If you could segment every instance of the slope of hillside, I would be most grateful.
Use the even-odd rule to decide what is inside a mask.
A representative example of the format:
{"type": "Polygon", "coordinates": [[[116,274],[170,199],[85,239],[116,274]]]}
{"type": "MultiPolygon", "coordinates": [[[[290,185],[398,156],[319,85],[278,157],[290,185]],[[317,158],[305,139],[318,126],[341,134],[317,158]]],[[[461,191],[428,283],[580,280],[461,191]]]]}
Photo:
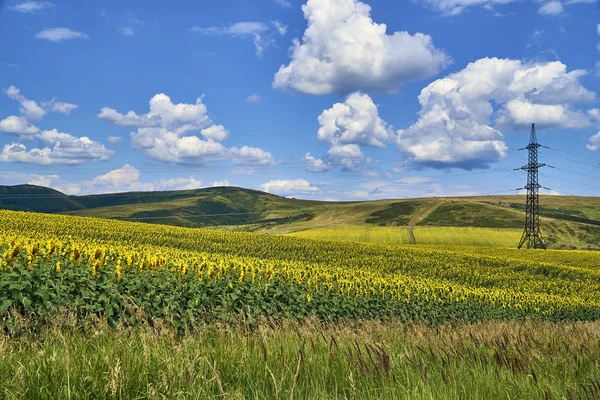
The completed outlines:
{"type": "MultiPolygon", "coordinates": [[[[96,217],[191,227],[284,234],[323,239],[368,242],[500,246],[516,246],[524,219],[523,196],[498,196],[343,202],[314,201],[285,198],[258,191],[234,187],[221,187],[182,191],[138,192],[85,196],[68,196],[51,189],[27,185],[0,188],[0,208],[96,217]]],[[[600,197],[543,196],[541,200],[542,225],[549,247],[563,249],[600,249],[600,197]]]]}
{"type": "Polygon", "coordinates": [[[0,209],[7,209],[21,211],[30,211],[50,213],[57,213],[84,209],[85,207],[76,200],[58,191],[49,188],[31,185],[19,185],[15,186],[0,186],[0,209]]]}

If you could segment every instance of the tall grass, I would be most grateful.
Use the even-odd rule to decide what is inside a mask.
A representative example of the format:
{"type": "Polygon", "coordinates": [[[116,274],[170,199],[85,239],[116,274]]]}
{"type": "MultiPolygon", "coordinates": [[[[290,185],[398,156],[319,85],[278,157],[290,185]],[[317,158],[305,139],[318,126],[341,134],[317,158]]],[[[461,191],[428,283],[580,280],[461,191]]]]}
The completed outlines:
{"type": "Polygon", "coordinates": [[[111,329],[95,320],[85,329],[74,329],[69,320],[57,320],[55,325],[37,333],[14,337],[0,336],[0,398],[15,399],[27,398],[46,399],[148,398],[346,399],[467,399],[600,398],[600,322],[564,324],[522,322],[492,322],[472,325],[431,327],[390,322],[384,323],[369,321],[322,326],[315,321],[283,322],[263,321],[256,330],[248,330],[243,321],[237,326],[208,326],[181,336],[174,331],[161,326],[111,329]]]}

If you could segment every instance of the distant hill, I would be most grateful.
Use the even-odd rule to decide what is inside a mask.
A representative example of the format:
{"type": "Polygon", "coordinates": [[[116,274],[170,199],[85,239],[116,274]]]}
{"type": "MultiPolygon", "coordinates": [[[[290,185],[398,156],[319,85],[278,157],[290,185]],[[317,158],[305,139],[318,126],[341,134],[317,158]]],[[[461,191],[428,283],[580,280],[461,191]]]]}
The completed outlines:
{"type": "Polygon", "coordinates": [[[58,213],[84,209],[85,207],[76,200],[58,191],[49,188],[31,185],[19,185],[15,186],[0,186],[0,209],[6,209],[24,211],[32,211],[46,213],[58,213]]]}
{"type": "MultiPolygon", "coordinates": [[[[52,189],[29,185],[0,186],[0,208],[15,210],[67,214],[191,227],[265,232],[335,240],[347,240],[395,243],[462,244],[505,246],[518,240],[524,221],[524,196],[497,196],[342,202],[315,201],[286,198],[254,190],[235,187],[220,187],[178,191],[136,192],[83,196],[69,196],[52,189]]],[[[600,197],[542,196],[541,207],[543,231],[551,248],[600,250],[600,197]]]]}

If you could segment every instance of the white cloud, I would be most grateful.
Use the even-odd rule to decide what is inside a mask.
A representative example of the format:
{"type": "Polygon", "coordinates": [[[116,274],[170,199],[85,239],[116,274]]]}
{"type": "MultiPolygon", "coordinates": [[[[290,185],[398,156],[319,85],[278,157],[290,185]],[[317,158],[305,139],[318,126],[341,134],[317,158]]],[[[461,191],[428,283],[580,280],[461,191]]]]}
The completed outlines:
{"type": "Polygon", "coordinates": [[[357,0],[309,0],[302,8],[308,26],[301,41],[294,39],[292,50],[292,61],[286,66],[281,66],[274,78],[273,87],[279,89],[290,89],[309,94],[348,93],[358,90],[374,90],[390,92],[397,90],[401,84],[411,80],[420,79],[434,75],[449,62],[447,56],[433,45],[431,37],[421,33],[411,35],[407,32],[395,32],[390,35],[386,34],[387,25],[375,23],[370,16],[371,7],[357,0]]]}
{"type": "Polygon", "coordinates": [[[586,146],[587,149],[593,151],[600,151],[600,130],[599,132],[589,138],[589,142],[586,146]]]}
{"type": "Polygon", "coordinates": [[[276,3],[284,7],[291,7],[291,1],[289,0],[275,0],[276,3]]]}
{"type": "MultiPolygon", "coordinates": [[[[519,0],[423,0],[421,1],[428,4],[434,9],[448,16],[455,16],[460,14],[468,8],[478,7],[482,7],[490,11],[494,10],[495,6],[506,4],[518,1],[519,0]]],[[[542,8],[547,6],[550,10],[550,13],[557,12],[562,13],[562,4],[558,1],[549,1],[542,8]],[[558,4],[547,5],[551,3],[560,3],[558,4]]],[[[596,2],[599,0],[569,0],[564,3],[568,5],[579,3],[586,3],[591,4],[596,2]]],[[[545,1],[543,0],[534,0],[538,3],[545,1]]],[[[540,13],[544,13],[541,10],[540,13]]]]}
{"type": "Polygon", "coordinates": [[[114,145],[120,143],[122,139],[120,136],[114,136],[110,135],[107,140],[108,140],[109,143],[114,145]]]}
{"type": "Polygon", "coordinates": [[[0,162],[13,162],[37,164],[41,165],[80,164],[87,161],[101,161],[106,160],[114,153],[106,148],[101,143],[93,141],[87,137],[75,137],[69,134],[59,132],[55,129],[44,131],[36,136],[44,147],[27,150],[27,146],[21,143],[13,143],[5,145],[0,155],[0,162]]]}
{"type": "Polygon", "coordinates": [[[262,55],[265,47],[273,43],[272,38],[263,36],[271,29],[267,24],[260,22],[239,22],[228,26],[223,26],[219,27],[215,26],[211,27],[202,27],[196,26],[191,29],[191,31],[201,35],[214,36],[250,37],[252,37],[256,52],[257,55],[262,55]]]}
{"type": "Polygon", "coordinates": [[[342,145],[333,145],[328,151],[326,158],[333,164],[342,166],[343,169],[347,171],[354,171],[360,168],[365,159],[364,155],[358,145],[354,144],[346,144],[342,145]]]}
{"type": "Polygon", "coordinates": [[[246,102],[251,103],[258,103],[261,101],[261,97],[260,96],[256,94],[252,94],[245,98],[246,102]]]}
{"type": "Polygon", "coordinates": [[[224,127],[223,125],[213,125],[209,127],[201,130],[201,134],[204,138],[212,140],[218,142],[220,142],[226,139],[229,133],[224,127]]]}
{"type": "Polygon", "coordinates": [[[324,111],[318,118],[320,126],[317,135],[320,141],[328,144],[330,148],[325,159],[315,159],[310,153],[305,156],[308,172],[323,172],[335,165],[340,165],[347,170],[354,170],[358,168],[364,159],[360,146],[377,147],[384,147],[393,135],[393,129],[379,116],[377,107],[369,95],[356,92],[349,95],[343,103],[337,103],[331,108],[324,111]]]}
{"type": "Polygon", "coordinates": [[[307,166],[307,171],[316,173],[325,172],[332,168],[331,162],[327,162],[321,159],[318,159],[311,155],[311,153],[306,153],[304,160],[307,166]]]}
{"type": "Polygon", "coordinates": [[[19,102],[21,106],[20,110],[23,115],[19,117],[15,116],[10,116],[0,121],[0,132],[20,135],[19,140],[37,140],[41,146],[28,149],[24,143],[16,142],[5,145],[0,153],[0,162],[15,162],[45,165],[60,164],[80,164],[86,161],[99,161],[108,159],[113,152],[105,148],[103,144],[94,141],[86,137],[76,137],[66,133],[59,132],[55,129],[49,130],[41,130],[32,124],[31,119],[41,120],[48,111],[68,114],[78,106],[70,103],[59,102],[54,98],[50,101],[42,102],[42,107],[36,102],[25,97],[18,88],[11,86],[4,92],[11,98],[19,102]]]}
{"type": "Polygon", "coordinates": [[[590,125],[589,118],[582,112],[573,108],[575,103],[594,101],[595,94],[582,86],[579,79],[585,73],[580,70],[568,72],[565,65],[558,61],[532,64],[510,59],[484,58],[468,65],[465,69],[433,82],[423,89],[418,97],[421,108],[418,121],[407,129],[398,131],[398,147],[404,153],[406,161],[435,167],[486,168],[490,163],[503,159],[508,152],[500,129],[526,129],[532,121],[540,128],[580,128],[590,125]],[[490,125],[495,115],[495,126],[490,125]]]}
{"type": "Polygon", "coordinates": [[[66,40],[77,39],[87,39],[90,37],[86,34],[81,32],[74,31],[68,28],[64,28],[48,28],[39,32],[34,36],[38,39],[42,39],[47,40],[54,42],[58,42],[66,40]]]}
{"type": "Polygon", "coordinates": [[[265,192],[270,193],[284,195],[288,195],[319,192],[319,190],[317,187],[313,186],[307,181],[303,179],[297,179],[295,180],[272,180],[267,182],[260,185],[260,189],[265,192]]]}
{"type": "Polygon", "coordinates": [[[318,133],[318,139],[331,145],[344,144],[355,144],[374,147],[384,147],[392,133],[387,123],[379,117],[377,108],[370,96],[357,92],[349,95],[343,103],[335,103],[332,108],[324,111],[318,118],[320,126],[318,133]]]}
{"type": "Polygon", "coordinates": [[[39,12],[54,6],[55,5],[51,3],[46,1],[26,1],[11,7],[12,10],[24,13],[34,13],[39,12]]]}
{"type": "Polygon", "coordinates": [[[211,183],[211,186],[214,187],[224,187],[231,186],[231,183],[227,180],[223,180],[225,181],[215,181],[211,183]]]}
{"type": "Polygon", "coordinates": [[[22,95],[20,90],[12,85],[4,91],[7,96],[21,104],[20,112],[25,115],[22,117],[29,121],[42,119],[46,114],[46,112],[56,112],[68,115],[74,110],[78,108],[77,105],[65,102],[60,102],[55,98],[49,101],[44,101],[39,104],[35,101],[29,99],[22,95]]]}
{"type": "Polygon", "coordinates": [[[146,127],[154,127],[159,126],[158,116],[153,116],[149,115],[139,116],[134,112],[130,111],[126,114],[120,114],[115,110],[107,107],[103,107],[97,117],[111,122],[117,125],[122,126],[135,127],[139,128],[146,127]]]}
{"type": "Polygon", "coordinates": [[[61,113],[66,115],[70,115],[71,111],[72,111],[78,108],[78,106],[74,104],[63,102],[59,102],[54,98],[51,100],[46,102],[42,102],[42,106],[49,111],[61,113]]]}
{"type": "Polygon", "coordinates": [[[261,149],[245,146],[228,148],[219,142],[226,139],[228,132],[222,125],[213,124],[208,115],[207,107],[202,102],[202,97],[198,98],[195,104],[178,103],[174,104],[166,94],[157,94],[150,101],[150,113],[139,115],[133,111],[123,114],[105,106],[97,116],[118,125],[136,127],[138,132],[131,132],[132,144],[134,148],[144,149],[147,155],[157,160],[168,162],[188,164],[203,164],[228,160],[235,164],[258,165],[273,165],[277,163],[271,154],[261,149]],[[202,137],[188,134],[193,131],[199,131],[202,137]]]}
{"type": "Polygon", "coordinates": [[[584,112],[572,109],[569,105],[537,104],[533,104],[525,100],[514,99],[505,104],[505,109],[501,112],[497,122],[500,125],[505,125],[524,126],[536,121],[541,121],[535,124],[540,128],[566,128],[577,129],[587,127],[590,123],[589,119],[584,112]]]}
{"type": "Polygon", "coordinates": [[[110,171],[103,175],[96,177],[93,181],[97,184],[103,186],[123,186],[128,184],[139,180],[140,172],[134,167],[128,164],[126,164],[121,168],[110,171]]]}
{"type": "Polygon", "coordinates": [[[261,166],[267,166],[276,165],[277,162],[270,153],[258,148],[244,146],[240,148],[236,147],[232,147],[229,151],[229,156],[231,160],[234,164],[239,164],[261,166]]]}
{"type": "Polygon", "coordinates": [[[5,90],[5,94],[6,94],[12,99],[19,102],[21,105],[20,111],[29,119],[39,120],[39,119],[43,118],[46,113],[47,112],[34,101],[28,99],[21,94],[19,89],[11,85],[9,88],[5,90]]]}
{"type": "Polygon", "coordinates": [[[538,11],[540,14],[547,15],[557,15],[561,14],[565,11],[561,2],[557,0],[553,0],[546,3],[542,6],[540,7],[538,11]]]}
{"type": "Polygon", "coordinates": [[[156,180],[152,182],[140,182],[140,173],[138,169],[128,164],[122,167],[114,170],[90,180],[87,180],[67,186],[67,191],[72,192],[69,194],[86,194],[109,193],[135,191],[152,191],[175,190],[187,190],[202,188],[202,180],[197,180],[193,176],[187,177],[178,177],[167,179],[156,180]]]}
{"type": "Polygon", "coordinates": [[[119,31],[125,36],[134,36],[135,34],[134,28],[130,26],[125,26],[127,27],[123,27],[119,28],[119,31]]]}
{"type": "Polygon", "coordinates": [[[134,111],[130,111],[126,114],[120,114],[116,110],[106,107],[102,108],[98,117],[111,122],[117,125],[134,127],[139,128],[156,128],[161,127],[175,132],[179,134],[200,129],[207,126],[210,120],[207,114],[207,108],[202,102],[202,97],[198,97],[195,104],[188,104],[184,103],[174,104],[168,96],[162,93],[154,96],[150,101],[150,110],[149,114],[137,115],[134,111]]]}
{"type": "Polygon", "coordinates": [[[422,0],[436,10],[448,16],[455,16],[461,14],[466,8],[480,6],[493,11],[493,5],[510,3],[517,0],[422,0]]]}
{"type": "Polygon", "coordinates": [[[0,184],[19,184],[25,182],[36,185],[50,187],[70,195],[82,195],[112,193],[136,191],[188,190],[201,188],[204,187],[201,180],[197,180],[193,176],[185,177],[177,177],[166,179],[155,180],[151,182],[144,182],[140,181],[141,174],[138,169],[126,163],[123,167],[112,170],[107,173],[91,179],[87,179],[77,182],[64,179],[57,175],[46,175],[15,173],[10,173],[4,174],[0,179],[0,184]]]}
{"type": "Polygon", "coordinates": [[[40,129],[29,122],[25,117],[10,116],[0,121],[0,132],[21,135],[34,135],[39,133],[40,129]]]}
{"type": "Polygon", "coordinates": [[[273,26],[274,26],[278,33],[282,36],[286,35],[288,29],[287,25],[285,25],[280,22],[276,20],[274,21],[272,21],[273,26]]]}
{"type": "Polygon", "coordinates": [[[269,27],[265,24],[261,22],[239,22],[228,26],[218,27],[201,27],[197,26],[192,28],[192,31],[204,35],[222,35],[239,36],[252,35],[256,33],[264,32],[269,30],[269,27]]]}

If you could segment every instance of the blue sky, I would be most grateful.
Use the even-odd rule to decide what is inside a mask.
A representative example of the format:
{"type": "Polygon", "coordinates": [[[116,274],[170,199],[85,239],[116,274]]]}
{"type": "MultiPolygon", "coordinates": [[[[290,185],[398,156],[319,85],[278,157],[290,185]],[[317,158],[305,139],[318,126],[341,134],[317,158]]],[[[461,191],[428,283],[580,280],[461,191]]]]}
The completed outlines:
{"type": "Polygon", "coordinates": [[[559,194],[600,195],[600,3],[592,0],[547,1],[451,0],[392,1],[386,0],[240,0],[159,2],[153,0],[105,1],[101,2],[0,0],[0,184],[32,183],[52,187],[72,195],[121,191],[182,189],[220,185],[236,185],[293,197],[344,200],[505,193],[524,185],[525,173],[511,170],[524,164],[530,123],[537,123],[539,141],[551,148],[541,150],[540,160],[558,168],[542,170],[541,183],[559,194]]]}

